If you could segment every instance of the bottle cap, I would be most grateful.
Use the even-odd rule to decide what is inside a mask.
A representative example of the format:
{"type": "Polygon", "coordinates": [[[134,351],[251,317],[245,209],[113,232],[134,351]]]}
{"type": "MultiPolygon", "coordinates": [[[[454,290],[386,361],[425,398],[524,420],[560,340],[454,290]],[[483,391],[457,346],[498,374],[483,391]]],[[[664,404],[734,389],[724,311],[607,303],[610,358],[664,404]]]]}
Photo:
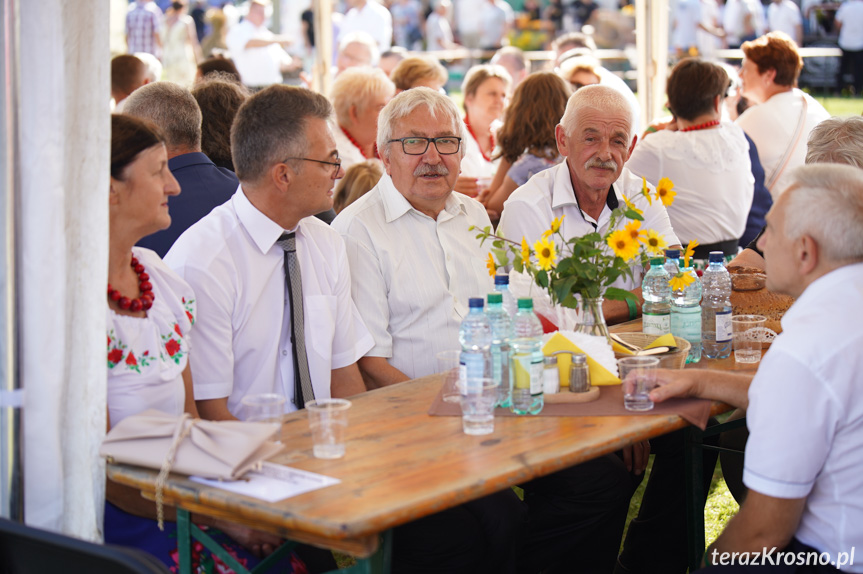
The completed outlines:
{"type": "Polygon", "coordinates": [[[484,300],[481,298],[469,298],[469,307],[472,308],[483,308],[484,306],[484,300]]]}
{"type": "Polygon", "coordinates": [[[720,263],[724,261],[724,253],[721,251],[711,251],[709,254],[709,263],[720,263]]]}
{"type": "Polygon", "coordinates": [[[665,254],[666,258],[677,259],[680,257],[680,250],[678,249],[667,249],[669,250],[665,250],[665,254]]]}
{"type": "Polygon", "coordinates": [[[543,360],[545,366],[552,366],[550,365],[556,366],[557,364],[557,357],[555,356],[545,356],[543,360]]]}
{"type": "Polygon", "coordinates": [[[659,266],[663,264],[664,262],[662,258],[650,258],[649,262],[651,266],[659,266]]]}
{"type": "Polygon", "coordinates": [[[518,298],[517,305],[518,309],[524,309],[533,310],[533,302],[531,298],[518,298]]]}
{"type": "Polygon", "coordinates": [[[487,296],[487,302],[490,304],[501,304],[502,302],[502,294],[500,293],[489,293],[487,296]]]}
{"type": "Polygon", "coordinates": [[[586,364],[586,355],[583,353],[572,353],[571,356],[572,360],[571,358],[573,364],[586,364]]]}
{"type": "Polygon", "coordinates": [[[509,279],[508,275],[501,275],[499,274],[494,276],[494,284],[497,285],[508,285],[509,281],[509,279]]]}

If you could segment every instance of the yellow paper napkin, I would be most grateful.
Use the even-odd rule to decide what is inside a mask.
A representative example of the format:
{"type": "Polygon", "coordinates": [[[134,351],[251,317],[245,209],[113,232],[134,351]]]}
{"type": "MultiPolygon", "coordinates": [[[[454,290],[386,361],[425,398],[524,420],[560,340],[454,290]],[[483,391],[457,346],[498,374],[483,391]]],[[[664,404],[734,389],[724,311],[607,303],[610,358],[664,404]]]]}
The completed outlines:
{"type": "Polygon", "coordinates": [[[620,354],[627,355],[633,355],[634,353],[630,350],[624,347],[614,340],[612,338],[611,342],[613,351],[620,354]]]}
{"type": "Polygon", "coordinates": [[[660,346],[676,346],[676,342],[674,337],[671,333],[667,333],[658,337],[651,343],[644,348],[649,349],[654,348],[660,346]]]}
{"type": "MultiPolygon", "coordinates": [[[[591,384],[595,386],[604,386],[620,384],[621,380],[602,365],[587,355],[587,363],[590,375],[591,384]]],[[[565,336],[556,332],[543,347],[543,353],[548,356],[557,351],[567,351],[583,353],[585,352],[565,336]]],[[[569,371],[571,363],[571,355],[563,353],[557,355],[561,388],[567,388],[569,384],[569,371]]]]}

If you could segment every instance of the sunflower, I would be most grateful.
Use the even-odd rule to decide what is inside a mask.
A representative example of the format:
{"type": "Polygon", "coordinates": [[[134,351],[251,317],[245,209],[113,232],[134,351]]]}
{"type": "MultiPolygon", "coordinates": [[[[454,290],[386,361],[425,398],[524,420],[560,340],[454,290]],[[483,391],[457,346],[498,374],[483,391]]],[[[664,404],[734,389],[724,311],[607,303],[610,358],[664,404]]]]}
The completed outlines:
{"type": "Polygon", "coordinates": [[[521,244],[521,256],[523,264],[528,265],[530,260],[530,249],[525,237],[523,237],[521,244]]]}
{"type": "Polygon", "coordinates": [[[644,232],[639,229],[641,222],[637,220],[634,220],[629,223],[625,225],[625,230],[634,241],[639,241],[642,236],[644,232]]]}
{"type": "Polygon", "coordinates": [[[673,203],[676,192],[673,191],[673,182],[668,178],[661,178],[656,187],[656,198],[660,200],[666,208],[673,203]]]}
{"type": "Polygon", "coordinates": [[[657,234],[655,230],[647,230],[645,237],[642,241],[645,245],[649,253],[656,255],[662,255],[664,249],[667,245],[662,237],[657,234]]]}
{"type": "Polygon", "coordinates": [[[695,248],[699,245],[698,241],[693,239],[687,246],[685,250],[683,258],[684,260],[684,267],[689,267],[689,262],[690,258],[694,255],[695,248]]]}
{"type": "Polygon", "coordinates": [[[652,198],[650,192],[650,191],[647,185],[646,178],[643,177],[642,180],[643,180],[642,191],[641,190],[642,195],[646,198],[650,206],[651,204],[652,206],[652,198]]]}
{"type": "Polygon", "coordinates": [[[490,276],[495,277],[497,268],[493,257],[491,253],[488,254],[488,259],[486,263],[487,268],[490,276]]]}
{"type": "Polygon", "coordinates": [[[640,215],[643,216],[643,212],[642,210],[637,208],[626,196],[622,194],[625,204],[626,205],[628,209],[634,211],[640,215]]]}
{"type": "Polygon", "coordinates": [[[542,238],[534,244],[534,249],[537,256],[539,266],[544,270],[547,271],[552,268],[557,257],[554,242],[547,239],[549,238],[542,238]]]}
{"type": "Polygon", "coordinates": [[[681,291],[685,289],[685,287],[694,282],[694,278],[688,273],[679,272],[669,280],[669,284],[673,291],[681,291]]]}
{"type": "Polygon", "coordinates": [[[616,256],[621,257],[624,261],[628,261],[637,255],[639,249],[639,245],[638,241],[633,239],[627,230],[618,230],[611,233],[607,239],[607,243],[612,249],[616,256]]]}

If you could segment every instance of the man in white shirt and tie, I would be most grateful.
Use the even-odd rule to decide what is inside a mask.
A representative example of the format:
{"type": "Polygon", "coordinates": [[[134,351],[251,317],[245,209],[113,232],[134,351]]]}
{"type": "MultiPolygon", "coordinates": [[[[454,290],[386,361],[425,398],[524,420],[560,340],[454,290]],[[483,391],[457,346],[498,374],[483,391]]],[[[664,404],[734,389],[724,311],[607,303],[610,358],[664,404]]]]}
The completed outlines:
{"type": "Polygon", "coordinates": [[[203,419],[243,418],[241,399],[247,394],[280,393],[288,398],[286,411],[294,411],[312,398],[345,397],[365,391],[356,361],[372,347],[372,340],[351,299],[349,270],[343,241],[336,232],[312,216],[332,207],[333,182],[344,174],[328,122],[333,109],[324,97],[304,89],[278,85],[258,92],[240,107],[232,131],[232,154],[240,185],[233,197],[187,230],[176,242],[164,260],[193,287],[197,300],[196,351],[191,363],[197,407],[203,419]]]}

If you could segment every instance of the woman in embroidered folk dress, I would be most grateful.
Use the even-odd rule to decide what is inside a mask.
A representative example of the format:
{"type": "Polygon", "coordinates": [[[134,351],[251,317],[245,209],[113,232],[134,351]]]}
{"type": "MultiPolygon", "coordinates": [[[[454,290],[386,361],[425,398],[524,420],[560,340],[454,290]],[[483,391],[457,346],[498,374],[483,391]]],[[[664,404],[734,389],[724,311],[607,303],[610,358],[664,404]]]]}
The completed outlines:
{"type": "Polygon", "coordinates": [[[499,162],[496,174],[489,187],[478,198],[486,207],[493,224],[498,221],[505,202],[516,189],[537,173],[557,164],[562,160],[555,139],[555,127],[563,116],[571,90],[565,81],[554,72],[537,72],[528,76],[518,86],[506,111],[503,125],[498,132],[499,149],[496,153],[499,162]]]}
{"type": "Polygon", "coordinates": [[[465,153],[461,163],[461,173],[455,184],[455,190],[471,197],[475,197],[489,185],[497,167],[497,162],[491,159],[496,146],[494,132],[497,128],[506,106],[506,99],[511,79],[506,69],[498,65],[478,65],[470,69],[465,76],[462,88],[467,138],[462,143],[465,153]]]}
{"type": "Polygon", "coordinates": [[[695,259],[706,259],[710,250],[722,250],[730,259],[737,251],[739,238],[744,231],[753,198],[754,182],[749,155],[749,145],[743,132],[737,125],[720,121],[723,103],[731,81],[722,66],[690,57],[678,63],[669,76],[667,87],[668,104],[676,120],[676,129],[667,128],[650,135],[638,143],[626,165],[634,173],[658,188],[660,179],[667,178],[673,181],[676,192],[673,204],[666,208],[675,232],[684,245],[696,238],[701,245],[696,249],[695,259]]]}
{"type": "MultiPolygon", "coordinates": [[[[108,401],[109,428],[124,418],[151,408],[178,415],[185,411],[197,418],[188,359],[191,348],[190,333],[195,321],[195,297],[189,285],[170,270],[153,251],[133,246],[140,238],[170,226],[168,199],[180,192],[180,187],[168,168],[164,139],[156,127],[141,120],[121,115],[113,115],[112,121],[111,175],[109,200],[110,228],[107,335],[108,401]]],[[[153,554],[169,566],[176,567],[176,524],[166,523],[164,532],[157,529],[154,504],[142,498],[137,490],[108,481],[106,488],[105,543],[138,547],[153,554]]],[[[277,537],[224,521],[194,516],[193,521],[200,525],[219,527],[209,531],[242,564],[253,566],[257,561],[256,555],[268,553],[281,542],[277,537]]],[[[197,545],[193,552],[193,564],[198,572],[230,572],[221,562],[197,545]]],[[[304,565],[293,556],[284,561],[297,564],[296,571],[305,571],[304,565]]],[[[173,509],[165,508],[166,519],[173,519],[173,509]]],[[[291,571],[291,565],[287,564],[281,571],[291,571]]]]}

